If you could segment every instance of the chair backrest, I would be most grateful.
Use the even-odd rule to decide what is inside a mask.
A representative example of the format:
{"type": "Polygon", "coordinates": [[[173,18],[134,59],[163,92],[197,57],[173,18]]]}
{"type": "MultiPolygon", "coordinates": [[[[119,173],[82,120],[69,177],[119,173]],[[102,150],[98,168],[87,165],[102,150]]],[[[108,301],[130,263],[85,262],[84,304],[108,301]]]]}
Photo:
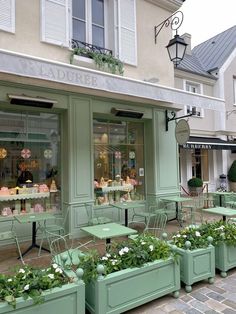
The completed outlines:
{"type": "Polygon", "coordinates": [[[164,231],[166,226],[167,219],[167,215],[165,213],[159,212],[160,213],[156,213],[156,215],[151,215],[149,221],[148,219],[148,224],[145,229],[144,232],[145,233],[150,233],[159,238],[164,231]]]}
{"type": "Polygon", "coordinates": [[[0,241],[5,241],[3,240],[11,239],[15,238],[15,233],[14,235],[13,231],[7,231],[3,232],[0,232],[0,241]]]}
{"type": "Polygon", "coordinates": [[[58,235],[52,234],[50,235],[54,237],[51,241],[50,244],[50,250],[52,257],[52,261],[57,264],[61,266],[65,266],[63,264],[62,255],[66,255],[67,257],[67,264],[71,265],[72,263],[72,257],[70,252],[73,246],[73,239],[70,239],[70,234],[64,235],[58,235]]]}

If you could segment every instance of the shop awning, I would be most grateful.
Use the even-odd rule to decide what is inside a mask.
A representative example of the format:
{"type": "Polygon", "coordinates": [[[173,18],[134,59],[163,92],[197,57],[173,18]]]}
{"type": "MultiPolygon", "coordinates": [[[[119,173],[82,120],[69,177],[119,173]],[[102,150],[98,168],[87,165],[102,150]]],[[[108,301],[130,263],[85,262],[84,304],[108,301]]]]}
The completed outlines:
{"type": "Polygon", "coordinates": [[[179,146],[186,149],[204,149],[223,150],[235,150],[236,152],[236,141],[227,141],[217,138],[200,137],[196,137],[190,136],[190,137],[186,144],[179,146]]]}

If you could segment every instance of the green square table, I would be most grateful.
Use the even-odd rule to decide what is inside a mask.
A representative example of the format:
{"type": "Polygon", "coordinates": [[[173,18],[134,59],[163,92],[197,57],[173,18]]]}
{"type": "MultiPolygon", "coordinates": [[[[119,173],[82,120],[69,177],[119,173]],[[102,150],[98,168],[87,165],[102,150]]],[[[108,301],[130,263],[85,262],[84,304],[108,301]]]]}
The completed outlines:
{"type": "Polygon", "coordinates": [[[218,196],[219,198],[219,204],[221,208],[223,204],[222,199],[226,196],[233,195],[233,192],[225,192],[215,191],[217,192],[212,192],[212,195],[218,196]]]}
{"type": "Polygon", "coordinates": [[[176,217],[173,219],[176,219],[179,223],[182,228],[182,216],[181,207],[180,205],[184,202],[192,202],[193,200],[192,198],[177,196],[168,196],[166,197],[162,197],[161,200],[169,202],[173,202],[175,203],[176,211],[176,217]]]}
{"type": "Polygon", "coordinates": [[[223,221],[226,221],[226,217],[229,217],[236,216],[236,210],[231,208],[223,207],[215,207],[213,208],[206,208],[202,209],[202,211],[217,215],[222,215],[223,219],[223,221]]]}
{"type": "Polygon", "coordinates": [[[143,202],[137,202],[132,201],[128,202],[116,203],[112,204],[112,206],[118,208],[120,210],[125,210],[125,226],[128,226],[128,210],[131,209],[145,207],[145,203],[143,202]]]}
{"type": "MultiPolygon", "coordinates": [[[[36,243],[36,222],[44,221],[50,219],[55,219],[55,216],[51,213],[45,212],[41,212],[43,213],[33,213],[27,214],[15,215],[14,217],[18,222],[22,224],[25,223],[32,223],[32,240],[31,245],[27,248],[25,252],[22,253],[22,256],[26,255],[29,251],[36,247],[37,248],[41,247],[36,243]]],[[[50,252],[48,249],[42,247],[41,249],[50,252]]]]}
{"type": "Polygon", "coordinates": [[[106,240],[106,244],[108,244],[111,242],[111,238],[131,235],[137,233],[137,230],[132,229],[122,225],[115,223],[109,223],[105,224],[101,224],[93,226],[82,227],[81,230],[99,239],[104,239],[106,240]]]}

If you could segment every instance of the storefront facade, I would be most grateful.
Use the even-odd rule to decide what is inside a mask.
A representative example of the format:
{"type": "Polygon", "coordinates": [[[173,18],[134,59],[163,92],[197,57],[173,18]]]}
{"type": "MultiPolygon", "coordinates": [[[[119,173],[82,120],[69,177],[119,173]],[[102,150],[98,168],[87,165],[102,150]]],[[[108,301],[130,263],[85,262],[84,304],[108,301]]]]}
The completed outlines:
{"type": "MultiPolygon", "coordinates": [[[[115,201],[125,199],[154,201],[165,195],[174,195],[179,193],[178,158],[178,148],[174,135],[174,123],[169,125],[169,131],[165,131],[165,108],[173,108],[173,103],[177,103],[176,108],[188,100],[194,102],[192,97],[181,91],[152,84],[88,70],[53,62],[49,62],[7,52],[1,51],[1,81],[0,92],[1,116],[2,124],[11,124],[11,131],[14,123],[18,128],[14,138],[10,138],[5,126],[1,141],[1,147],[9,151],[9,155],[2,159],[2,171],[5,177],[2,183],[12,189],[17,179],[19,164],[24,163],[33,175],[33,184],[47,184],[50,191],[50,185],[54,179],[58,192],[49,206],[59,213],[69,211],[68,230],[77,237],[80,233],[80,227],[88,223],[88,216],[86,210],[86,204],[109,207],[107,199],[96,190],[96,185],[103,180],[109,185],[113,186],[117,179],[132,185],[129,194],[121,192],[119,196],[113,194],[113,199],[108,200],[109,204],[115,201]],[[27,106],[27,102],[20,105],[10,103],[11,96],[16,97],[20,95],[38,100],[38,106],[27,106]],[[135,116],[129,117],[117,116],[114,108],[121,110],[135,112],[135,116]],[[11,164],[10,180],[6,179],[6,164],[11,164]],[[42,100],[53,103],[52,108],[43,108],[42,100]]],[[[210,104],[216,108],[220,108],[223,103],[215,98],[210,104]]],[[[27,238],[27,233],[25,227],[22,231],[22,238],[27,238]]],[[[208,106],[206,99],[202,97],[202,105],[208,106]]]]}

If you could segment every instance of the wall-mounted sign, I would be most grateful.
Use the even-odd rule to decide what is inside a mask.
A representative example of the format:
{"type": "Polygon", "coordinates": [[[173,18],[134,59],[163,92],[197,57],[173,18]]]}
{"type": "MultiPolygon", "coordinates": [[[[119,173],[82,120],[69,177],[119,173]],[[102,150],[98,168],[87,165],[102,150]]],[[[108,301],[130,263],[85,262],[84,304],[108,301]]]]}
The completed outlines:
{"type": "Polygon", "coordinates": [[[189,139],[190,133],[190,129],[189,125],[187,121],[183,119],[182,119],[178,121],[175,128],[175,137],[178,144],[181,145],[185,144],[189,139]]]}

